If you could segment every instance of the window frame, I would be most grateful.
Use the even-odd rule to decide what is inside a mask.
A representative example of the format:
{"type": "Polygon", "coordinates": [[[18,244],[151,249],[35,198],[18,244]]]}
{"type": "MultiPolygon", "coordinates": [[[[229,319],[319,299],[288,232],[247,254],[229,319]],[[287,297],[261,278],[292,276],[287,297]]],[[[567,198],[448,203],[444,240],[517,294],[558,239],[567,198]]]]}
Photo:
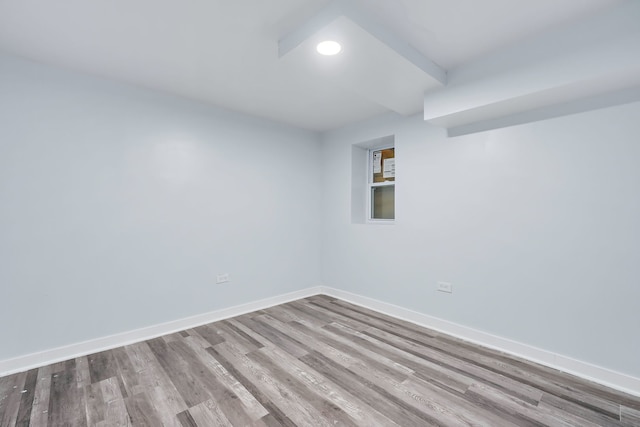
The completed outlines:
{"type": "Polygon", "coordinates": [[[393,149],[394,151],[394,160],[395,158],[395,143],[368,148],[367,159],[368,157],[368,162],[366,182],[366,187],[367,223],[374,224],[395,224],[395,190],[396,178],[394,174],[394,181],[373,182],[374,176],[374,153],[378,151],[393,149]],[[394,219],[373,218],[373,190],[378,187],[394,187],[394,219]]]}

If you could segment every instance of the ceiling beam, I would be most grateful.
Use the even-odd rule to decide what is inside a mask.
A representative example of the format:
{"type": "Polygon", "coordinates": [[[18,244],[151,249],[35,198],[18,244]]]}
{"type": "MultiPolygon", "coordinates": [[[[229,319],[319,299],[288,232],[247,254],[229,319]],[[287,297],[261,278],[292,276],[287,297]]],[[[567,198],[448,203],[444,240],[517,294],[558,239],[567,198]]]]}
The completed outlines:
{"type": "Polygon", "coordinates": [[[397,34],[385,26],[373,15],[351,0],[334,0],[279,40],[278,45],[279,58],[286,55],[316,33],[339,17],[343,16],[350,20],[414,65],[444,86],[447,82],[447,71],[425,56],[397,34]]]}
{"type": "Polygon", "coordinates": [[[424,119],[432,124],[448,128],[450,136],[454,136],[549,118],[636,100],[640,83],[640,15],[640,1],[623,3],[592,18],[539,35],[525,42],[458,68],[451,73],[448,86],[424,94],[424,119]]]}
{"type": "Polygon", "coordinates": [[[521,112],[510,115],[497,117],[491,119],[448,128],[446,133],[450,137],[459,136],[528,123],[579,113],[636,102],[640,102],[640,86],[630,88],[626,88],[622,90],[597,95],[590,97],[521,112]]]}

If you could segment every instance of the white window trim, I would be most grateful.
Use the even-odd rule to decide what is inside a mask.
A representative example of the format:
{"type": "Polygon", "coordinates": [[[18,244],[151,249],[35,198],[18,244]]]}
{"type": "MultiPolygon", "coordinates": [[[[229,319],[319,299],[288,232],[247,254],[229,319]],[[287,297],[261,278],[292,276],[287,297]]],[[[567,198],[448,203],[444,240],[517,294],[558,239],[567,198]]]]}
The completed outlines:
{"type": "Polygon", "coordinates": [[[368,164],[366,180],[366,186],[367,192],[366,197],[367,209],[366,207],[367,218],[366,222],[370,224],[391,225],[395,223],[395,213],[394,215],[394,219],[376,219],[372,218],[373,209],[372,202],[372,191],[374,187],[394,186],[395,188],[396,181],[391,181],[377,182],[372,182],[373,178],[373,156],[375,151],[389,149],[393,148],[395,153],[395,144],[390,145],[376,146],[376,147],[368,149],[368,164]]]}

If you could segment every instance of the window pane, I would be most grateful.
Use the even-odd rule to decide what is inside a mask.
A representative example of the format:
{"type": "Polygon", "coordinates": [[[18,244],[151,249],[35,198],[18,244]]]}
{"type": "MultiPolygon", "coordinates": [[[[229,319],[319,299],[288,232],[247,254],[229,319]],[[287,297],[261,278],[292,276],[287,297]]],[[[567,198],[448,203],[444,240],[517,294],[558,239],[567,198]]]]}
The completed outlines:
{"type": "Polygon", "coordinates": [[[370,181],[375,183],[395,180],[395,149],[393,148],[377,150],[372,152],[372,168],[370,177],[370,181]]]}
{"type": "Polygon", "coordinates": [[[372,207],[372,219],[395,219],[395,186],[391,185],[389,186],[372,187],[371,199],[372,207]]]}

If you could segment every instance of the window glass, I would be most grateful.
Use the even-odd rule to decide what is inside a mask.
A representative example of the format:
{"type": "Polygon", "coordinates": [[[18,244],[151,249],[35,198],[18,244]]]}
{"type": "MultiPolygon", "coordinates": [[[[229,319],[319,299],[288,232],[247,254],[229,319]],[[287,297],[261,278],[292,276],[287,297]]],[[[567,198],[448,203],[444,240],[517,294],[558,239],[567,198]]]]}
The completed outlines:
{"type": "Polygon", "coordinates": [[[371,219],[395,219],[395,186],[391,185],[392,186],[380,186],[372,187],[371,196],[371,219]]]}
{"type": "Polygon", "coordinates": [[[387,148],[389,149],[373,150],[372,156],[373,164],[371,169],[372,173],[372,177],[371,182],[376,183],[390,181],[395,181],[395,152],[394,148],[387,148]]]}
{"type": "Polygon", "coordinates": [[[369,151],[369,176],[368,180],[369,192],[369,220],[395,220],[395,151],[394,147],[375,148],[369,151]]]}

